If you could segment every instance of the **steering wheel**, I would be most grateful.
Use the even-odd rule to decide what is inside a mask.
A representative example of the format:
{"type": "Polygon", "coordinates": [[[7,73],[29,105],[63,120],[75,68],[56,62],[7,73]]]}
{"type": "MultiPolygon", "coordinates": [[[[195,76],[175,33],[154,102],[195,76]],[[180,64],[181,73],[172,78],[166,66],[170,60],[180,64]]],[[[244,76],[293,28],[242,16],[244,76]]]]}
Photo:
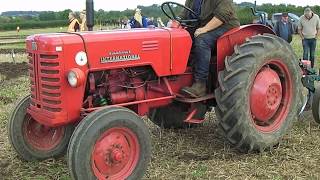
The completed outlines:
{"type": "Polygon", "coordinates": [[[163,12],[169,19],[177,21],[181,24],[186,27],[192,28],[196,27],[199,23],[200,22],[199,18],[195,12],[191,9],[181,4],[174,2],[165,2],[161,5],[161,9],[163,12]],[[182,8],[186,10],[194,16],[192,17],[197,17],[194,19],[182,19],[178,16],[175,13],[172,7],[174,6],[177,6],[182,8]],[[168,13],[165,7],[167,7],[169,10],[171,14],[171,15],[168,13]]]}

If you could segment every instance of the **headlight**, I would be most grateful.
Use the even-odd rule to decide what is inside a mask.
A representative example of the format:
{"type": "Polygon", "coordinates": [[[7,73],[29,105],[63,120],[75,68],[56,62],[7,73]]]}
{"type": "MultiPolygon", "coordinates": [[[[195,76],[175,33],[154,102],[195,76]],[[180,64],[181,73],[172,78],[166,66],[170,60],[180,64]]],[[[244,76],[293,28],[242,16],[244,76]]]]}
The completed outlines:
{"type": "Polygon", "coordinates": [[[81,86],[84,82],[84,74],[80,69],[74,68],[76,69],[72,69],[68,72],[67,77],[67,79],[71,87],[75,88],[81,86]]]}
{"type": "Polygon", "coordinates": [[[72,71],[71,70],[68,74],[68,81],[71,87],[77,87],[78,80],[77,77],[76,73],[72,71]]]}

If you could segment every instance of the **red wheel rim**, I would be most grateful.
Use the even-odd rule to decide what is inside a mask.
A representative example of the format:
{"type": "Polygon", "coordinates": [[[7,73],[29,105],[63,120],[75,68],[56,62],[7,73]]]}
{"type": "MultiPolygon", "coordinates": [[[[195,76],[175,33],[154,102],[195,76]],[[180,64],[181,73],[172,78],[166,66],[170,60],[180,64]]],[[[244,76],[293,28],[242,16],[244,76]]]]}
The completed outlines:
{"type": "Polygon", "coordinates": [[[292,90],[293,87],[291,75],[286,64],[284,64],[281,60],[277,59],[273,59],[265,63],[255,77],[254,83],[253,83],[249,94],[250,110],[253,122],[257,130],[261,131],[266,133],[271,132],[278,130],[285,121],[288,114],[293,95],[292,90]]]}
{"type": "Polygon", "coordinates": [[[132,173],[136,166],[138,162],[140,155],[140,148],[137,136],[130,129],[126,128],[111,128],[104,132],[96,142],[93,150],[91,158],[92,164],[92,168],[95,175],[98,179],[126,179],[132,173]]]}
{"type": "Polygon", "coordinates": [[[59,145],[63,138],[65,131],[64,127],[60,127],[56,128],[48,127],[41,124],[34,120],[30,115],[26,115],[25,120],[23,124],[23,127],[24,137],[27,143],[34,149],[41,151],[49,151],[53,149],[59,145]]]}

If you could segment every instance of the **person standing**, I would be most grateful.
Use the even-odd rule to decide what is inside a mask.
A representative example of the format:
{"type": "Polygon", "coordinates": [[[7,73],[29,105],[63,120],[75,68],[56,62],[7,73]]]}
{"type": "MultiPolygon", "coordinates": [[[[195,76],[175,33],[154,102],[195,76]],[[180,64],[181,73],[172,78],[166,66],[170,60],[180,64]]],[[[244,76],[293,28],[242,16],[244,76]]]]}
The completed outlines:
{"type": "Polygon", "coordinates": [[[80,30],[80,24],[78,20],[77,21],[76,16],[74,12],[69,12],[69,17],[68,15],[69,20],[69,24],[68,29],[67,31],[70,32],[76,32],[80,30]]]}
{"type": "Polygon", "coordinates": [[[155,21],[154,17],[149,17],[151,18],[147,19],[147,23],[148,27],[158,27],[156,22],[155,21]]]}
{"type": "Polygon", "coordinates": [[[320,20],[318,15],[313,12],[312,12],[311,8],[306,8],[304,11],[304,15],[301,16],[298,25],[298,31],[300,36],[302,40],[303,48],[303,59],[306,60],[310,60],[311,62],[311,67],[313,68],[314,66],[315,54],[317,39],[318,36],[320,31],[320,20]]]}
{"type": "Polygon", "coordinates": [[[293,24],[289,21],[288,14],[288,13],[284,12],[286,13],[282,13],[282,17],[280,21],[277,21],[275,25],[274,30],[276,32],[277,36],[281,37],[283,39],[289,43],[293,42],[292,41],[292,36],[294,33],[294,29],[293,24]]]}
{"type": "Polygon", "coordinates": [[[158,27],[165,27],[165,26],[160,16],[159,18],[158,16],[157,21],[158,27]]]}
{"type": "Polygon", "coordinates": [[[206,85],[208,80],[209,72],[209,67],[210,61],[212,54],[212,50],[216,48],[216,45],[218,38],[228,31],[241,25],[236,15],[235,9],[232,0],[186,0],[186,6],[192,9],[198,17],[194,17],[191,13],[184,12],[183,16],[190,19],[194,19],[199,17],[200,21],[199,26],[195,29],[194,36],[193,49],[194,55],[194,81],[191,87],[185,87],[181,89],[182,93],[193,98],[201,97],[206,95],[206,85]]]}
{"type": "Polygon", "coordinates": [[[137,8],[135,11],[135,13],[133,17],[131,18],[130,23],[130,27],[133,28],[147,28],[148,24],[147,18],[146,17],[142,15],[141,10],[142,9],[137,8]]]}
{"type": "Polygon", "coordinates": [[[81,23],[80,26],[80,31],[88,31],[88,29],[86,21],[86,10],[83,10],[80,14],[81,23]]]}

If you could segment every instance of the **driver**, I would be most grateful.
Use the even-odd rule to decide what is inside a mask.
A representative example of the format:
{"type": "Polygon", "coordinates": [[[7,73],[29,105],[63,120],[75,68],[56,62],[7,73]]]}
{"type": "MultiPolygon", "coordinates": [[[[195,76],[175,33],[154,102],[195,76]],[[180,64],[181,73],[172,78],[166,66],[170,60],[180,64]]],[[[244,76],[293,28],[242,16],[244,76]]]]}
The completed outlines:
{"type": "MultiPolygon", "coordinates": [[[[184,87],[181,91],[185,94],[191,97],[196,98],[201,97],[206,95],[206,86],[208,78],[211,55],[212,50],[216,48],[216,43],[219,37],[229,30],[240,26],[239,20],[236,15],[232,0],[186,0],[186,6],[193,10],[200,20],[199,27],[197,27],[194,33],[193,51],[194,63],[194,84],[190,87],[184,87]]],[[[183,14],[183,19],[193,19],[198,18],[191,13],[185,10],[183,14]]]]}

